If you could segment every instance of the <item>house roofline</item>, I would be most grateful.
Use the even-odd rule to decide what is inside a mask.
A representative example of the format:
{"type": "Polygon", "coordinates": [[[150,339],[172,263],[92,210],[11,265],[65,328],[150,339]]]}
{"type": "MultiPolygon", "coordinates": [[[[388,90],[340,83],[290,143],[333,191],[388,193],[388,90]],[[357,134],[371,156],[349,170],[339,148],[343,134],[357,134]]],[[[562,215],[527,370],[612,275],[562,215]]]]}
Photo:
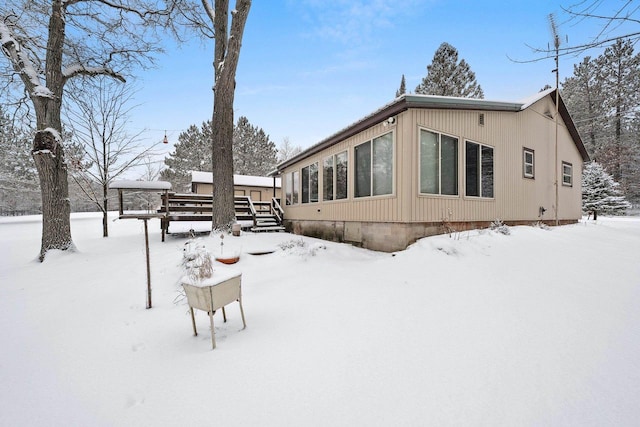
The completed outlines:
{"type": "MultiPolygon", "coordinates": [[[[280,175],[285,168],[355,135],[398,114],[411,108],[426,109],[443,109],[462,110],[519,112],[529,107],[539,100],[551,94],[555,104],[555,89],[542,92],[535,97],[531,97],[527,102],[516,102],[494,101],[481,99],[409,94],[402,95],[383,107],[294,156],[277,165],[275,170],[268,175],[274,176],[280,175]]],[[[561,97],[559,97],[560,101],[559,111],[576,146],[585,162],[589,160],[589,156],[575,126],[561,97]]]]}

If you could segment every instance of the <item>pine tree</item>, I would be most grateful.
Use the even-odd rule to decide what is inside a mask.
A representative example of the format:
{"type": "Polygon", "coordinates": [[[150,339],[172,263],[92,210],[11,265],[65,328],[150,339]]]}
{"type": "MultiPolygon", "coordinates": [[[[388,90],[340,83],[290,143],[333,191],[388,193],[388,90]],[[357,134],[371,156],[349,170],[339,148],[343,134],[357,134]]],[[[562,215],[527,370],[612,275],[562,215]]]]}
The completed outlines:
{"type": "Polygon", "coordinates": [[[191,179],[190,171],[199,171],[212,172],[211,152],[211,138],[212,128],[211,121],[207,121],[202,123],[201,129],[192,124],[185,132],[180,133],[178,141],[175,145],[175,151],[168,156],[164,162],[169,167],[161,172],[161,178],[172,183],[173,191],[180,192],[189,192],[191,179]]]}
{"type": "MultiPolygon", "coordinates": [[[[626,161],[628,157],[628,149],[632,138],[630,125],[635,112],[640,105],[640,55],[634,55],[631,41],[624,42],[619,38],[614,45],[607,48],[603,54],[601,71],[602,77],[602,91],[608,94],[604,101],[605,108],[612,113],[608,124],[610,129],[608,133],[612,139],[607,151],[608,155],[598,160],[606,164],[606,168],[612,175],[615,180],[626,186],[627,182],[625,171],[629,166],[626,161]]],[[[638,167],[636,164],[630,167],[638,167]]]]}
{"type": "MultiPolygon", "coordinates": [[[[175,151],[165,158],[165,164],[169,167],[161,172],[161,178],[172,183],[174,190],[178,192],[185,192],[189,191],[191,179],[190,171],[197,171],[212,172],[216,164],[211,159],[212,152],[211,147],[212,121],[205,121],[200,128],[193,125],[179,135],[178,141],[175,145],[175,151]]],[[[265,176],[275,168],[278,153],[275,145],[263,129],[252,125],[246,117],[240,117],[233,130],[233,172],[237,174],[265,176]]]]}
{"type": "Polygon", "coordinates": [[[5,114],[0,104],[0,155],[0,214],[5,215],[34,214],[39,213],[41,209],[41,203],[39,191],[38,177],[34,162],[31,156],[31,142],[27,132],[16,126],[9,116],[5,114]]]}
{"type": "Polygon", "coordinates": [[[405,76],[403,73],[401,80],[400,86],[398,90],[396,92],[396,98],[406,93],[406,87],[405,76]]]}
{"type": "Polygon", "coordinates": [[[247,118],[243,116],[238,119],[233,135],[233,147],[234,173],[246,175],[265,176],[274,169],[277,162],[277,150],[274,142],[272,142],[262,128],[251,125],[247,118]]]}
{"type": "Polygon", "coordinates": [[[476,80],[475,74],[463,58],[459,63],[458,60],[458,50],[444,41],[436,51],[431,64],[427,66],[427,75],[416,88],[415,93],[421,94],[473,98],[485,98],[482,89],[476,80]]]}
{"type": "Polygon", "coordinates": [[[610,176],[598,162],[590,162],[585,167],[582,177],[582,206],[585,213],[593,213],[595,220],[598,214],[623,214],[625,210],[632,207],[618,189],[619,184],[610,176]]]}
{"type": "Polygon", "coordinates": [[[633,45],[628,41],[617,40],[613,45],[607,48],[603,54],[594,59],[587,57],[579,64],[574,67],[574,75],[563,82],[563,97],[589,152],[592,159],[598,161],[620,184],[622,190],[627,199],[640,203],[640,189],[637,184],[640,177],[640,140],[637,136],[640,128],[636,113],[640,108],[640,55],[633,54],[633,45]]]}
{"type": "Polygon", "coordinates": [[[562,91],[563,99],[571,113],[575,123],[584,139],[585,146],[590,154],[594,159],[599,160],[604,139],[606,111],[604,107],[605,94],[603,90],[600,69],[601,60],[596,60],[586,56],[580,64],[574,65],[573,77],[566,78],[562,85],[562,91]]]}

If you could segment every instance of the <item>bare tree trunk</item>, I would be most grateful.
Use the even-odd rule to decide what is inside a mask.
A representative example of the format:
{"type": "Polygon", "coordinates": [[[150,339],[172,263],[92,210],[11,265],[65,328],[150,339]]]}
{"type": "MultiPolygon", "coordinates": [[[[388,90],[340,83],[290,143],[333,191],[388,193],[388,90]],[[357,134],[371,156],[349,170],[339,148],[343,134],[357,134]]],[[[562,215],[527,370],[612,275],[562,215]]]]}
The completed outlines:
{"type": "Polygon", "coordinates": [[[61,0],[53,0],[52,11],[49,23],[46,60],[46,83],[50,92],[43,94],[35,90],[31,95],[36,114],[37,128],[32,152],[38,173],[41,187],[43,224],[41,248],[39,259],[43,261],[49,249],[65,250],[74,248],[70,228],[70,206],[67,176],[67,168],[61,138],[61,110],[63,86],[62,65],[63,46],[65,35],[65,23],[63,15],[63,4],[61,0]]]}
{"type": "Polygon", "coordinates": [[[63,250],[73,249],[74,247],[71,237],[70,226],[70,204],[68,194],[67,170],[64,160],[64,155],[61,143],[51,131],[43,130],[36,133],[34,140],[34,147],[33,156],[40,180],[42,203],[42,212],[43,224],[41,248],[39,259],[43,261],[48,250],[54,249],[63,250]]]}
{"type": "Polygon", "coordinates": [[[238,0],[233,14],[230,35],[227,39],[228,11],[229,0],[216,0],[215,7],[214,27],[215,31],[214,76],[215,74],[212,148],[213,178],[213,185],[212,230],[218,229],[229,230],[235,218],[233,175],[233,158],[232,147],[234,118],[233,108],[235,89],[235,77],[240,51],[244,28],[251,4],[251,0],[238,0]]]}
{"type": "Polygon", "coordinates": [[[108,237],[108,190],[107,183],[103,182],[102,188],[103,200],[102,208],[103,216],[102,222],[103,228],[103,237],[108,237]]]}
{"type": "Polygon", "coordinates": [[[230,229],[231,225],[235,220],[233,169],[233,153],[232,149],[233,131],[233,108],[226,108],[220,107],[228,102],[233,106],[234,91],[233,86],[230,90],[224,85],[219,85],[214,95],[213,132],[212,157],[213,161],[213,219],[213,229],[230,229]]]}

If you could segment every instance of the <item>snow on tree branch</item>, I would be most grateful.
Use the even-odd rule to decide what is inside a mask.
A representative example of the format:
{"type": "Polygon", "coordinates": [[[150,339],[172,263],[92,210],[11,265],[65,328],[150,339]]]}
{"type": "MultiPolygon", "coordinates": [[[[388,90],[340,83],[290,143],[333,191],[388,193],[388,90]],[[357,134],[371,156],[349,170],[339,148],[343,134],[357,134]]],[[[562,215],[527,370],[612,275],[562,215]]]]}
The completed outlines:
{"type": "Polygon", "coordinates": [[[63,75],[65,79],[68,79],[78,75],[84,75],[91,76],[104,75],[112,77],[124,83],[126,82],[125,77],[121,74],[116,72],[111,69],[104,67],[87,67],[80,64],[76,64],[63,70],[63,75]]]}
{"type": "Polygon", "coordinates": [[[25,85],[28,92],[35,97],[45,97],[52,98],[53,94],[46,86],[42,85],[40,77],[27,53],[22,47],[18,40],[14,37],[9,27],[2,21],[0,21],[0,43],[3,52],[11,63],[15,71],[18,72],[25,85]]]}
{"type": "Polygon", "coordinates": [[[205,12],[213,24],[214,21],[215,23],[215,12],[207,0],[201,0],[205,12]]]}

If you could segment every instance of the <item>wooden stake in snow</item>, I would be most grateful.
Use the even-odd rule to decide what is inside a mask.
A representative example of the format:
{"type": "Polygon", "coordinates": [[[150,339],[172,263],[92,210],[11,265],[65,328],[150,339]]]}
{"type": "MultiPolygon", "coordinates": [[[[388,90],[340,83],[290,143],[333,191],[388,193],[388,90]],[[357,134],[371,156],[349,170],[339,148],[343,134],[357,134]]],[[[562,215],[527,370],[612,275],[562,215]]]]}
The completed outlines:
{"type": "Polygon", "coordinates": [[[142,218],[144,225],[145,238],[146,260],[147,282],[147,309],[153,308],[152,307],[151,287],[150,268],[149,242],[148,235],[148,227],[147,223],[149,218],[142,218]]]}

